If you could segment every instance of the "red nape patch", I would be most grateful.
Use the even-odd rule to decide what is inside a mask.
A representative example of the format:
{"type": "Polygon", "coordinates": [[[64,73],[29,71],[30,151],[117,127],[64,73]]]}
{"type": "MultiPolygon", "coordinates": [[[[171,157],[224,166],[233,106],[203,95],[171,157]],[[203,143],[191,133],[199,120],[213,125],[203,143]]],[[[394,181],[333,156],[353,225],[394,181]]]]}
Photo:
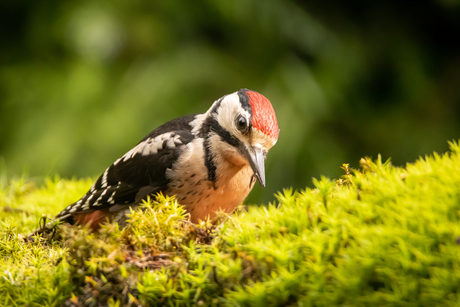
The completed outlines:
{"type": "Polygon", "coordinates": [[[279,135],[279,129],[275,112],[270,102],[267,98],[260,94],[249,89],[246,93],[249,99],[249,103],[252,109],[253,114],[252,119],[252,123],[253,127],[271,137],[275,140],[277,140],[279,135]]]}

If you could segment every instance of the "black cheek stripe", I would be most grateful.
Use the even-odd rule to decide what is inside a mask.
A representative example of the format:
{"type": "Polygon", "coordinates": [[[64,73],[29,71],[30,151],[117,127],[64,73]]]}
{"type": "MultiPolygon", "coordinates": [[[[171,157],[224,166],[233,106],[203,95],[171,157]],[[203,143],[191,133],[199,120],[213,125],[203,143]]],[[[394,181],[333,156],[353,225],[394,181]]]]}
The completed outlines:
{"type": "Polygon", "coordinates": [[[217,179],[215,159],[215,155],[211,152],[210,143],[210,138],[213,132],[219,136],[221,140],[235,147],[240,151],[243,146],[242,142],[232,135],[226,130],[212,117],[208,117],[204,123],[200,132],[201,136],[206,137],[203,143],[205,154],[205,165],[208,170],[208,178],[211,182],[215,183],[217,179]]]}

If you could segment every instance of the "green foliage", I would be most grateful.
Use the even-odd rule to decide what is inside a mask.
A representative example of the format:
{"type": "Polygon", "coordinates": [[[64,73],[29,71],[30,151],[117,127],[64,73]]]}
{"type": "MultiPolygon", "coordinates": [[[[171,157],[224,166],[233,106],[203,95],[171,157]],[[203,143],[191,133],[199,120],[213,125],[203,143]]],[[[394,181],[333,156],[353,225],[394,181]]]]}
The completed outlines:
{"type": "Polygon", "coordinates": [[[297,192],[289,188],[277,194],[277,202],[261,207],[250,206],[247,211],[239,210],[217,226],[205,221],[198,226],[188,222],[186,213],[173,197],[159,196],[144,203],[141,209],[132,212],[127,228],[119,229],[118,225],[106,224],[98,234],[91,233],[86,228],[61,226],[63,240],[29,243],[23,242],[23,235],[32,229],[40,216],[37,204],[48,204],[42,208],[51,211],[89,185],[89,181],[48,180],[43,187],[37,188],[23,180],[9,183],[0,190],[3,208],[0,232],[0,302],[6,306],[20,305],[47,306],[118,306],[157,305],[180,306],[399,306],[457,306],[460,302],[460,171],[460,146],[454,142],[449,153],[443,155],[433,154],[403,168],[392,166],[389,161],[362,159],[360,171],[343,164],[345,175],[336,182],[324,177],[314,181],[315,188],[297,192]]]}

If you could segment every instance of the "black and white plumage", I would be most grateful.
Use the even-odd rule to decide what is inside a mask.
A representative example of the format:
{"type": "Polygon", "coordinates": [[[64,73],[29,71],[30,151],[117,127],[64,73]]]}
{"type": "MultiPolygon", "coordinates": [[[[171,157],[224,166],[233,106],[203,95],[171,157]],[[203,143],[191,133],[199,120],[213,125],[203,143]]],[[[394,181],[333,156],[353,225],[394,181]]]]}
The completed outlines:
{"type": "Polygon", "coordinates": [[[121,222],[131,206],[135,206],[151,195],[161,192],[168,195],[176,195],[180,204],[186,207],[192,222],[214,217],[216,211],[223,210],[230,213],[243,201],[251,190],[256,179],[265,186],[264,160],[268,151],[277,141],[279,130],[272,104],[262,94],[244,89],[218,99],[206,113],[184,116],[170,121],[154,130],[132,149],[107,168],[90,189],[81,199],[70,205],[57,215],[56,219],[72,223],[84,224],[89,223],[95,229],[109,217],[121,222]]]}

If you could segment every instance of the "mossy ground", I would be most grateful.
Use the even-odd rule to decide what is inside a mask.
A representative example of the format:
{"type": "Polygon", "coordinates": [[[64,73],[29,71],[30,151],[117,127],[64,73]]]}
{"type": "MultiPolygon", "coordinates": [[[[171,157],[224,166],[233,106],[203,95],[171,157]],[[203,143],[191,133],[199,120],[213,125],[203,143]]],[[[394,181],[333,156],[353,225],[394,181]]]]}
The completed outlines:
{"type": "Polygon", "coordinates": [[[457,143],[451,143],[451,152],[441,155],[433,154],[401,169],[379,160],[362,159],[360,170],[351,170],[345,165],[345,175],[338,182],[323,178],[314,181],[315,188],[297,192],[288,189],[277,195],[277,202],[266,206],[251,206],[228,217],[216,227],[207,222],[197,226],[188,222],[184,211],[174,199],[162,196],[145,203],[143,211],[132,212],[130,225],[121,231],[117,225],[105,225],[99,234],[90,233],[87,229],[76,227],[61,227],[54,240],[25,243],[24,236],[37,227],[42,212],[51,216],[85,193],[91,184],[91,180],[48,179],[42,187],[37,187],[25,180],[11,181],[0,188],[0,275],[0,303],[5,306],[104,306],[140,305],[195,306],[431,306],[459,306],[460,299],[460,148],[457,143]]]}

